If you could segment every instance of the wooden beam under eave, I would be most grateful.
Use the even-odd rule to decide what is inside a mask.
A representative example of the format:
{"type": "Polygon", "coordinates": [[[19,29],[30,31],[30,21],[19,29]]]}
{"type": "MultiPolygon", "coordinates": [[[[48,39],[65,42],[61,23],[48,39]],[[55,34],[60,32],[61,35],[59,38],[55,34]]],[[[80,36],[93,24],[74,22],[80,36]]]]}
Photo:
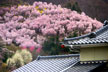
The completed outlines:
{"type": "Polygon", "coordinates": [[[95,47],[99,47],[108,46],[108,43],[99,43],[97,44],[88,44],[76,45],[68,45],[68,47],[77,48],[84,48],[95,47]]]}

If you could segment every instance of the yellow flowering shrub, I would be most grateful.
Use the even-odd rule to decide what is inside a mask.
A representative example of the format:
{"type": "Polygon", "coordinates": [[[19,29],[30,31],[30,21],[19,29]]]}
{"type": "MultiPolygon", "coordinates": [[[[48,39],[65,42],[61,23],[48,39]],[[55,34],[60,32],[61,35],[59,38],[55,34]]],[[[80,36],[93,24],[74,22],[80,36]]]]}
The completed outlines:
{"type": "Polygon", "coordinates": [[[13,57],[13,59],[15,62],[16,67],[19,67],[24,65],[24,61],[20,53],[18,52],[17,51],[13,57]]]}
{"type": "Polygon", "coordinates": [[[8,67],[12,67],[16,66],[17,68],[24,65],[25,64],[26,64],[32,61],[32,54],[27,50],[20,50],[22,51],[19,50],[18,49],[12,58],[8,58],[7,63],[8,67]]]}
{"type": "Polygon", "coordinates": [[[20,53],[23,59],[25,64],[26,64],[32,61],[32,55],[29,51],[24,49],[24,51],[23,49],[20,53]]]}
{"type": "Polygon", "coordinates": [[[42,14],[43,12],[43,10],[37,10],[42,14]]]}
{"type": "Polygon", "coordinates": [[[8,58],[7,63],[8,67],[14,67],[15,66],[15,62],[14,59],[10,58],[8,58]]]}
{"type": "Polygon", "coordinates": [[[37,6],[34,8],[38,9],[40,7],[37,6]]]}
{"type": "Polygon", "coordinates": [[[43,9],[48,10],[46,8],[43,9]]]}

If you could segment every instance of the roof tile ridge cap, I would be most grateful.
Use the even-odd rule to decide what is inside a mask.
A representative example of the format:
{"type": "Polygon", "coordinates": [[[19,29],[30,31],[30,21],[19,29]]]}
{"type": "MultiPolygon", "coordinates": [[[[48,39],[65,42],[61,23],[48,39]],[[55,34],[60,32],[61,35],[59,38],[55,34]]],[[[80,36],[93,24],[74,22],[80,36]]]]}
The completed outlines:
{"type": "Polygon", "coordinates": [[[65,41],[70,40],[76,40],[87,37],[91,34],[89,33],[81,36],[70,38],[66,38],[64,39],[65,41]]]}
{"type": "Polygon", "coordinates": [[[68,54],[64,55],[58,55],[46,56],[39,56],[39,59],[43,59],[56,58],[60,58],[73,57],[78,57],[80,55],[78,54],[68,54]]]}
{"type": "Polygon", "coordinates": [[[108,25],[104,26],[94,32],[98,35],[99,35],[108,30],[108,25]],[[104,32],[101,32],[102,31],[104,32]]]}
{"type": "Polygon", "coordinates": [[[108,25],[106,26],[104,26],[100,28],[94,32],[89,33],[88,37],[92,39],[95,38],[97,38],[95,37],[101,34],[106,31],[108,31],[105,29],[108,29],[108,25]],[[93,37],[91,37],[92,35],[93,37]],[[93,36],[93,35],[94,35],[95,36],[93,36]]]}

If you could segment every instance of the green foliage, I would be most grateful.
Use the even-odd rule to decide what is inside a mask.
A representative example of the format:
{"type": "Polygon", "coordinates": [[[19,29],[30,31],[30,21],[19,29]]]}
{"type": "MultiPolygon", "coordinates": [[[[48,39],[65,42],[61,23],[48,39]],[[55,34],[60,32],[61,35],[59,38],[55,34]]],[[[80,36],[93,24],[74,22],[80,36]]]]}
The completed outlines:
{"type": "Polygon", "coordinates": [[[9,44],[11,45],[6,45],[5,47],[10,50],[13,51],[21,50],[20,49],[20,47],[19,47],[14,44],[9,44]]]}
{"type": "Polygon", "coordinates": [[[78,35],[77,31],[75,31],[75,32],[69,35],[68,38],[77,37],[78,35]]]}
{"type": "Polygon", "coordinates": [[[65,7],[70,9],[73,10],[77,11],[77,12],[81,13],[81,10],[77,2],[76,1],[73,5],[70,1],[69,3],[67,3],[65,7]]]}
{"type": "Polygon", "coordinates": [[[48,54],[49,55],[56,55],[69,52],[69,49],[67,48],[61,48],[59,40],[59,36],[55,36],[57,37],[49,37],[47,41],[44,42],[43,47],[44,52],[48,54]]]}
{"type": "Polygon", "coordinates": [[[0,7],[4,7],[11,6],[11,4],[0,4],[0,7]]]}
{"type": "MultiPolygon", "coordinates": [[[[4,43],[3,41],[0,37],[0,56],[1,54],[0,59],[4,62],[6,62],[7,59],[12,56],[14,52],[8,48],[6,44],[5,45],[5,41],[4,43]]],[[[13,50],[15,47],[12,47],[13,50]]]]}
{"type": "Polygon", "coordinates": [[[24,4],[25,3],[21,0],[1,0],[0,3],[0,7],[4,6],[2,7],[4,7],[16,5],[20,4],[24,4]]]}
{"type": "Polygon", "coordinates": [[[0,46],[0,56],[1,54],[0,59],[4,62],[6,62],[7,59],[12,56],[14,52],[9,50],[6,48],[1,48],[0,46]]]}

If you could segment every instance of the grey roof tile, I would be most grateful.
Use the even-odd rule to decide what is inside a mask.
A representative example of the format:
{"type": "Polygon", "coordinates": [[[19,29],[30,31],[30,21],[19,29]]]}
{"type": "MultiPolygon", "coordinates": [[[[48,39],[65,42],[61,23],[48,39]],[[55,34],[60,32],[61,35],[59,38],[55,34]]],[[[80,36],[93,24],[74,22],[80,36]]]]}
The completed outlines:
{"type": "Polygon", "coordinates": [[[40,59],[34,60],[34,61],[27,64],[11,72],[87,72],[91,70],[96,68],[102,64],[97,63],[93,64],[80,64],[79,61],[79,54],[70,54],[68,55],[63,55],[49,56],[41,56],[37,57],[40,59]]]}
{"type": "Polygon", "coordinates": [[[79,64],[79,63],[75,65],[63,72],[88,72],[96,68],[102,64],[79,64]]]}
{"type": "Polygon", "coordinates": [[[91,44],[104,43],[108,43],[108,25],[107,25],[105,26],[104,26],[95,32],[90,33],[82,36],[71,38],[65,38],[64,40],[64,44],[65,44],[68,45],[66,44],[70,45],[74,45],[87,44],[91,44]],[[94,35],[93,34],[97,35],[95,36],[92,38],[91,39],[92,36],[90,35],[94,35]],[[68,44],[68,42],[69,42],[69,43],[68,44]]]}
{"type": "Polygon", "coordinates": [[[76,62],[79,62],[79,54],[76,54],[72,55],[74,54],[70,54],[68,55],[63,55],[49,56],[39,56],[39,59],[35,60],[34,61],[27,64],[13,71],[14,72],[59,72],[64,69],[68,67],[76,62]]]}

